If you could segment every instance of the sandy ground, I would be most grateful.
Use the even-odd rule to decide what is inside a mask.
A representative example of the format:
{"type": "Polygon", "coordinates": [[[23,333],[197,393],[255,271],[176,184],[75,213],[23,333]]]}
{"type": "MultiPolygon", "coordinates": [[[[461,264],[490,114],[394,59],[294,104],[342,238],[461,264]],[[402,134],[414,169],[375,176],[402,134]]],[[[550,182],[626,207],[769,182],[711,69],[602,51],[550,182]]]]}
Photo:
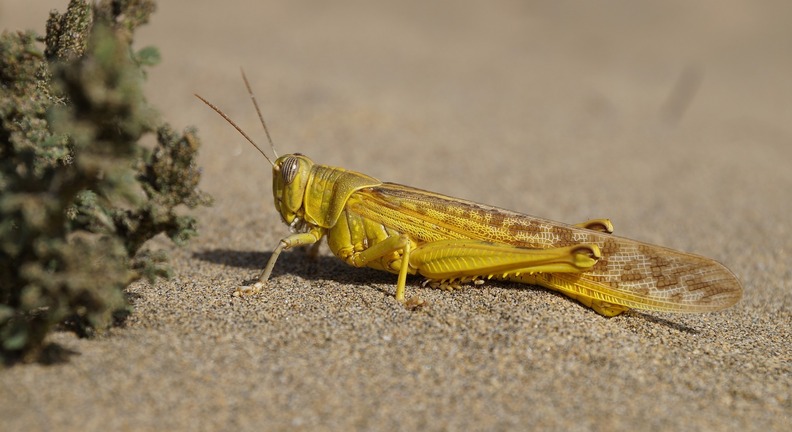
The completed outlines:
{"type": "MultiPolygon", "coordinates": [[[[782,3],[669,1],[643,7],[621,1],[558,5],[528,2],[335,2],[166,1],[138,37],[137,46],[157,44],[165,61],[150,72],[149,98],[176,127],[199,126],[202,142],[203,188],[215,196],[216,206],[200,211],[201,237],[183,249],[173,249],[174,280],[130,287],[135,313],[125,326],[95,340],[81,340],[66,332],[51,339],[74,353],[66,364],[19,366],[0,372],[0,420],[5,431],[68,430],[495,430],[540,428],[562,430],[785,430],[792,421],[791,281],[792,97],[792,9],[782,3]],[[407,289],[429,301],[428,308],[410,313],[393,301],[394,276],[349,268],[324,249],[315,261],[298,251],[284,253],[276,266],[271,290],[253,298],[232,299],[233,288],[254,277],[286,230],[272,206],[269,165],[223,121],[191,96],[196,91],[217,103],[255,136],[263,137],[239,76],[240,66],[248,72],[280,152],[302,152],[323,163],[346,167],[388,180],[568,222],[609,216],[618,234],[712,257],[731,267],[745,285],[744,300],[728,311],[700,316],[634,312],[608,320],[549,290],[496,283],[452,293],[423,288],[413,279],[407,289]]],[[[0,28],[40,28],[50,8],[65,9],[66,1],[0,1],[0,28]]],[[[164,240],[151,246],[171,248],[164,240]]]]}

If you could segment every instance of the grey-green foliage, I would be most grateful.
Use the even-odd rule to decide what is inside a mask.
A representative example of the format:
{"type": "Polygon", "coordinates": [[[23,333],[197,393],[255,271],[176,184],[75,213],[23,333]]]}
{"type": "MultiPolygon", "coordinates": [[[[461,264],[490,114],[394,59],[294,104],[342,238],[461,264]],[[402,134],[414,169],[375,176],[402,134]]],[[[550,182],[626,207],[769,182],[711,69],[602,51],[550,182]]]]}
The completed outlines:
{"type": "Polygon", "coordinates": [[[177,134],[145,101],[141,86],[145,76],[143,68],[159,58],[154,48],[132,51],[134,28],[146,23],[155,6],[152,0],[105,0],[90,6],[86,1],[72,0],[65,14],[52,13],[48,21],[44,47],[33,32],[3,33],[0,37],[0,359],[34,359],[44,346],[46,334],[57,324],[67,321],[82,334],[109,327],[115,314],[128,308],[122,289],[139,277],[155,278],[169,273],[164,256],[140,250],[145,241],[162,232],[180,244],[196,234],[195,220],[179,212],[182,207],[193,208],[210,203],[210,197],[197,189],[201,173],[194,162],[200,142],[192,128],[177,134]],[[156,135],[157,144],[152,150],[139,144],[144,135],[156,135]]]}

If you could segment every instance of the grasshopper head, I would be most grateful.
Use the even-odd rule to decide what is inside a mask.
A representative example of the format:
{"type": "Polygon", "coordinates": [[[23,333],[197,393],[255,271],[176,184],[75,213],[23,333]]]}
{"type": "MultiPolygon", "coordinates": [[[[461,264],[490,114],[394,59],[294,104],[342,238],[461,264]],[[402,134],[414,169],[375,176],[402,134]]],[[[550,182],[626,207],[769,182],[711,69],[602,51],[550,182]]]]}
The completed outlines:
{"type": "MultiPolygon", "coordinates": [[[[252,145],[262,154],[273,167],[273,193],[276,207],[283,219],[294,231],[304,227],[305,216],[304,199],[314,163],[307,157],[299,153],[289,154],[277,158],[274,163],[260,147],[232,120],[220,109],[197,94],[195,96],[216,112],[230,124],[252,145]]],[[[272,140],[248,81],[243,72],[243,79],[260,119],[273,152],[277,156],[272,140]]]]}
{"type": "Polygon", "coordinates": [[[298,217],[302,218],[304,198],[311,170],[314,164],[312,160],[300,153],[283,155],[275,161],[273,168],[273,193],[276,207],[286,224],[292,225],[298,217]]]}

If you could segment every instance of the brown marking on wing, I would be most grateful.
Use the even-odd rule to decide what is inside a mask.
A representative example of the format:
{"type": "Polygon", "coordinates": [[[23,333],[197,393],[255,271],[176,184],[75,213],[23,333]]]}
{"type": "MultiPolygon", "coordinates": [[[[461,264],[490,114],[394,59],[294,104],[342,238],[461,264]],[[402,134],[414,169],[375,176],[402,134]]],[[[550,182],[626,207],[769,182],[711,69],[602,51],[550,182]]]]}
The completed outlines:
{"type": "Polygon", "coordinates": [[[585,243],[598,245],[603,256],[592,269],[574,278],[558,275],[559,279],[573,280],[589,289],[629,300],[631,308],[641,304],[650,309],[674,311],[705,311],[721,309],[732,305],[741,298],[742,286],[730,271],[715,261],[695,255],[519,213],[391,183],[382,185],[357,191],[348,200],[347,209],[407,235],[417,244],[444,239],[469,238],[521,247],[544,249],[585,243]]]}

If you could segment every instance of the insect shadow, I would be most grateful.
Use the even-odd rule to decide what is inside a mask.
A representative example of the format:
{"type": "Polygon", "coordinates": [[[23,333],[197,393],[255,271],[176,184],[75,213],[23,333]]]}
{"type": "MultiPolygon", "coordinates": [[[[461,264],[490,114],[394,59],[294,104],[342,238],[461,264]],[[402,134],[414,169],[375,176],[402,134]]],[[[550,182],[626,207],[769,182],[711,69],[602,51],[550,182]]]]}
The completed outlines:
{"type": "MultiPolygon", "coordinates": [[[[294,274],[309,280],[330,280],[338,283],[367,285],[380,284],[394,284],[394,275],[372,269],[364,268],[355,269],[351,272],[349,266],[336,258],[321,254],[315,257],[308,258],[308,254],[305,248],[296,248],[282,253],[274,270],[272,276],[280,276],[286,274],[294,274]]],[[[251,278],[243,281],[245,285],[251,284],[256,281],[257,272],[261,270],[271,257],[272,252],[248,251],[243,251],[219,248],[195,252],[192,257],[205,261],[226,266],[257,271],[251,278]]]]}
{"type": "Polygon", "coordinates": [[[643,311],[629,310],[626,313],[643,319],[650,322],[684,333],[692,335],[697,335],[701,333],[701,331],[683,324],[652,315],[649,313],[643,311]]]}
{"type": "MultiPolygon", "coordinates": [[[[321,254],[315,257],[307,258],[308,254],[305,248],[297,248],[283,252],[272,274],[275,277],[287,274],[294,274],[311,281],[328,280],[343,284],[349,284],[373,287],[384,294],[392,295],[388,288],[395,284],[395,275],[367,268],[355,268],[352,272],[350,267],[335,257],[321,254]]],[[[193,253],[193,257],[205,261],[226,266],[257,271],[251,277],[240,282],[244,285],[250,285],[256,281],[256,276],[270,258],[272,252],[250,251],[242,251],[230,249],[218,248],[193,253]]],[[[700,334],[698,330],[642,311],[628,310],[625,315],[641,319],[688,334],[700,334]]],[[[562,295],[540,286],[519,284],[503,281],[490,282],[506,290],[517,290],[534,289],[561,296],[562,295]]],[[[412,283],[419,283],[414,277],[412,283]]]]}

